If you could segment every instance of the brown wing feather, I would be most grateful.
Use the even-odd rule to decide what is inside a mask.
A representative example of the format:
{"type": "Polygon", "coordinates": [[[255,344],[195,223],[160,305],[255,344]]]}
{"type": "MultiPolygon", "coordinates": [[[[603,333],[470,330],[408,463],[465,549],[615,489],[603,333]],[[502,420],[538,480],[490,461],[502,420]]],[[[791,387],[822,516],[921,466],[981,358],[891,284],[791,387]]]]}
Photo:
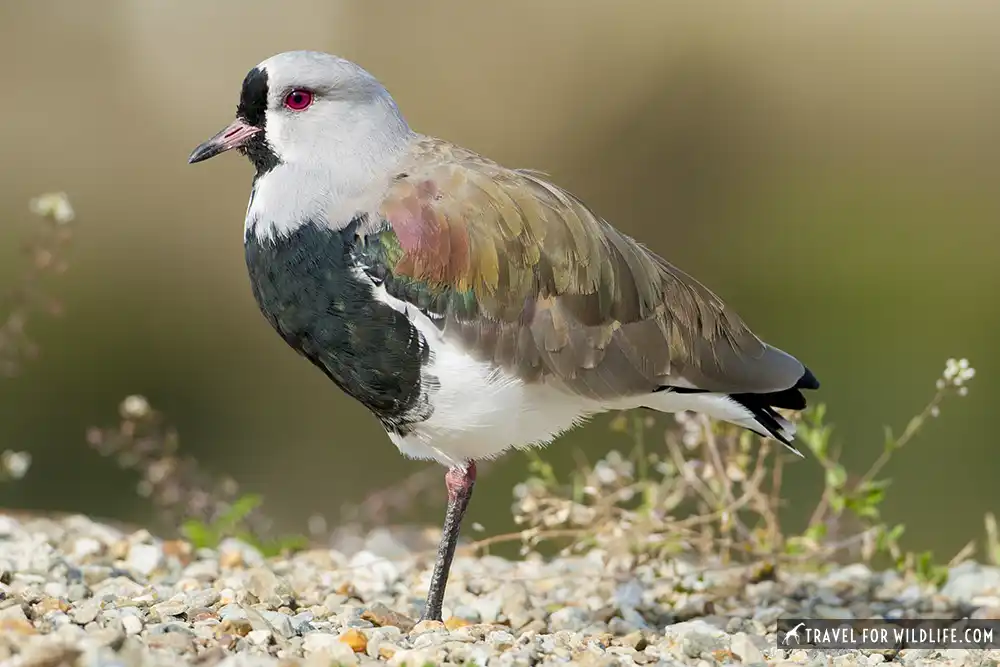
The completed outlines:
{"type": "Polygon", "coordinates": [[[455,308],[446,314],[445,332],[458,336],[469,350],[532,381],[543,377],[561,382],[571,391],[601,399],[644,393],[677,382],[712,391],[762,392],[790,388],[802,374],[802,366],[791,357],[761,342],[715,294],[594,214],[581,201],[533,172],[509,170],[472,152],[436,139],[420,138],[388,193],[381,210],[397,236],[403,254],[392,270],[395,274],[474,295],[478,307],[473,315],[455,308]]]}

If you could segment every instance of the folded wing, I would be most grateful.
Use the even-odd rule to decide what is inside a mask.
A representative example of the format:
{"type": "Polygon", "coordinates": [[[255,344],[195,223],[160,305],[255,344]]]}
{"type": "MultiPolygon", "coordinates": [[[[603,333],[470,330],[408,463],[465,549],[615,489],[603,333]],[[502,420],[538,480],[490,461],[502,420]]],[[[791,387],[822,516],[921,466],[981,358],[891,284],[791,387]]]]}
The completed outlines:
{"type": "Polygon", "coordinates": [[[594,214],[578,199],[532,172],[507,169],[474,153],[438,140],[424,137],[417,142],[381,206],[383,221],[374,223],[370,257],[390,293],[423,309],[444,332],[479,358],[487,359],[527,381],[545,380],[560,384],[570,391],[601,400],[653,392],[666,387],[729,393],[770,393],[792,388],[803,376],[804,366],[791,356],[762,342],[715,294],[594,214]]]}

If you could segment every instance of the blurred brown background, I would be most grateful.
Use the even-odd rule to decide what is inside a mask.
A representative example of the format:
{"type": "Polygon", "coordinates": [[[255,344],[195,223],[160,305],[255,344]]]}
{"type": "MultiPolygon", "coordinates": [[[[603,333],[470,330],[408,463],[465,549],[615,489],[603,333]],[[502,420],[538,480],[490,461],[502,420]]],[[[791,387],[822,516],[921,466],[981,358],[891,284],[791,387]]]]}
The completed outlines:
{"type": "MultiPolygon", "coordinates": [[[[36,460],[26,481],[0,486],[0,505],[74,510],[142,520],[148,508],[133,494],[134,479],[86,449],[85,428],[115,422],[117,402],[128,393],[144,393],[180,427],[183,446],[211,469],[232,473],[294,531],[314,509],[335,516],[338,508],[427,464],[403,460],[371,417],[286,347],[258,314],[247,284],[240,239],[252,168],[236,155],[190,168],[188,151],[231,119],[245,71],[277,51],[306,48],[331,51],[357,61],[385,82],[415,129],[449,138],[509,164],[545,170],[614,223],[716,289],[764,338],[804,359],[821,379],[849,469],[864,469],[880,453],[883,423],[900,427],[926,402],[947,356],[968,356],[979,371],[968,398],[946,403],[941,418],[892,462],[887,518],[909,524],[904,546],[949,554],[982,531],[982,513],[997,508],[999,466],[992,415],[997,411],[1000,256],[1000,4],[988,0],[884,2],[751,3],[549,0],[406,3],[366,0],[168,2],[164,0],[1,1],[0,52],[3,62],[0,144],[4,168],[0,188],[0,286],[14,277],[30,196],[65,189],[79,214],[71,272],[57,287],[68,311],[62,320],[37,319],[31,325],[44,353],[20,378],[0,382],[0,448],[29,449],[36,460]]],[[[507,527],[510,489],[524,469],[524,456],[514,453],[483,478],[470,513],[491,531],[507,527]]],[[[545,454],[565,470],[580,447],[593,459],[617,439],[604,419],[564,437],[545,454]]],[[[791,468],[789,521],[800,520],[820,481],[819,467],[808,458],[791,468]]],[[[438,523],[440,507],[428,507],[414,517],[438,523]]]]}

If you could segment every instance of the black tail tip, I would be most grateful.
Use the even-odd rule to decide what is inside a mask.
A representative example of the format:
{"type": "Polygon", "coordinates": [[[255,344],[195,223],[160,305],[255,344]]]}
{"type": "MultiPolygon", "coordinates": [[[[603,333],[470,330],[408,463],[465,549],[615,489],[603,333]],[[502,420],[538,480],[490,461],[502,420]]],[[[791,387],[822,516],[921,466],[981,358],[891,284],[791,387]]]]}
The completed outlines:
{"type": "Polygon", "coordinates": [[[815,390],[820,388],[820,384],[818,380],[812,372],[808,368],[804,368],[804,373],[798,381],[794,388],[800,389],[815,390]]]}

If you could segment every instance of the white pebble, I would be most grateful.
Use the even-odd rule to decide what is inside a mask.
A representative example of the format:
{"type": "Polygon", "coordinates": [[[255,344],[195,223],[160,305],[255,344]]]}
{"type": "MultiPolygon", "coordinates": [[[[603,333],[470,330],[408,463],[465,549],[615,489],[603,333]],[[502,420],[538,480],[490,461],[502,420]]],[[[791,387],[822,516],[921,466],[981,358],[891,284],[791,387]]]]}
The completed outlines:
{"type": "Polygon", "coordinates": [[[246,638],[249,643],[256,646],[265,646],[269,644],[272,638],[272,633],[268,630],[253,630],[246,635],[246,638]]]}
{"type": "Polygon", "coordinates": [[[163,554],[162,549],[159,545],[145,544],[134,544],[130,547],[126,563],[128,568],[145,576],[149,576],[160,566],[163,561],[163,554]]]}
{"type": "Polygon", "coordinates": [[[121,621],[124,631],[128,635],[135,635],[140,633],[143,628],[143,621],[136,616],[131,614],[129,615],[123,615],[121,621]]]}

